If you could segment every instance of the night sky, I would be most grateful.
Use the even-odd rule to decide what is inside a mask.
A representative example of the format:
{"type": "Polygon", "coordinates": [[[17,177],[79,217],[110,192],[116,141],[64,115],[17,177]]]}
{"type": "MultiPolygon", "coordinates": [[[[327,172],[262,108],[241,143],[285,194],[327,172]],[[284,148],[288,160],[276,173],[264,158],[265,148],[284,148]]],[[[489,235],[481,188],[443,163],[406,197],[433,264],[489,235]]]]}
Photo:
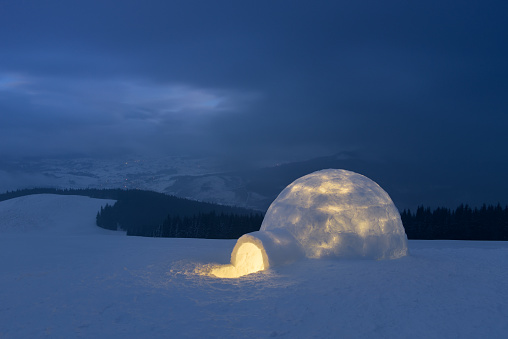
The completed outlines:
{"type": "Polygon", "coordinates": [[[465,180],[488,180],[508,189],[506,174],[508,170],[508,2],[483,0],[395,1],[127,1],[94,0],[80,1],[46,1],[0,0],[0,158],[83,156],[130,154],[214,156],[239,165],[264,165],[312,158],[344,152],[363,160],[412,164],[437,175],[460,173],[465,180]]]}

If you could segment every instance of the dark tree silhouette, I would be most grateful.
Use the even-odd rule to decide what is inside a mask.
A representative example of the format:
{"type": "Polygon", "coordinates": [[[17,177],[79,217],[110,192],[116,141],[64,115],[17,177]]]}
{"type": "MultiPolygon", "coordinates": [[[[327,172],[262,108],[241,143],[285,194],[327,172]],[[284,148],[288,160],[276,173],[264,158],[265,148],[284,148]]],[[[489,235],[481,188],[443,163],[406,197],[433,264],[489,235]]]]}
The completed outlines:
{"type": "Polygon", "coordinates": [[[401,213],[401,218],[409,239],[439,239],[462,240],[508,240],[508,205],[503,209],[499,203],[497,206],[488,205],[484,205],[480,208],[472,208],[466,204],[462,204],[454,210],[441,207],[434,210],[421,206],[417,208],[416,213],[406,210],[401,213]]]}

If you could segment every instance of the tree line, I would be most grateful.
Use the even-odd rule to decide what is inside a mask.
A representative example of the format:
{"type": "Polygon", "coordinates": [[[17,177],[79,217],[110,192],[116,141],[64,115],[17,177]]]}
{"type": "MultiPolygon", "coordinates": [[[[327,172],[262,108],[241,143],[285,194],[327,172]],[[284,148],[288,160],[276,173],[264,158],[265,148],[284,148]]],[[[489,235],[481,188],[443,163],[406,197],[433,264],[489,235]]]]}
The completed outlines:
{"type": "Polygon", "coordinates": [[[238,238],[244,234],[259,230],[263,219],[263,214],[255,214],[243,215],[227,213],[223,213],[218,214],[214,211],[207,213],[201,213],[188,217],[181,217],[177,215],[168,216],[162,224],[154,230],[154,236],[163,237],[192,238],[223,239],[234,239],[238,238]]]}
{"type": "MultiPolygon", "coordinates": [[[[263,213],[247,209],[195,201],[150,191],[114,189],[71,189],[35,188],[7,192],[0,194],[0,201],[32,194],[82,195],[94,198],[117,200],[114,205],[107,205],[98,212],[96,218],[97,225],[106,229],[123,230],[129,235],[158,237],[224,238],[237,238],[243,234],[259,230],[263,219],[263,213]]],[[[445,240],[508,240],[508,206],[503,208],[500,204],[494,205],[484,205],[479,208],[472,208],[465,203],[454,209],[440,207],[433,210],[429,207],[419,206],[415,212],[405,210],[400,214],[408,239],[445,240]]]]}
{"type": "Polygon", "coordinates": [[[419,239],[434,240],[438,239],[449,240],[508,240],[508,206],[502,208],[500,204],[496,206],[484,204],[481,208],[473,208],[467,205],[462,204],[454,210],[442,207],[433,210],[420,206],[414,214],[409,210],[404,210],[401,214],[401,218],[407,235],[409,239],[419,239]]]}
{"type": "Polygon", "coordinates": [[[246,233],[259,231],[264,215],[258,212],[241,208],[205,203],[156,194],[135,194],[126,199],[120,199],[113,205],[106,204],[97,214],[96,222],[99,227],[112,230],[126,230],[127,235],[153,237],[203,238],[214,239],[235,239],[246,233]]]}
{"type": "Polygon", "coordinates": [[[95,198],[117,200],[113,205],[107,204],[96,214],[96,225],[105,229],[126,231],[127,235],[153,237],[182,237],[205,238],[237,238],[246,233],[259,230],[263,219],[263,213],[248,209],[190,200],[152,191],[138,190],[108,189],[67,189],[45,188],[33,188],[7,192],[0,194],[0,201],[28,195],[37,194],[79,195],[95,198]]]}

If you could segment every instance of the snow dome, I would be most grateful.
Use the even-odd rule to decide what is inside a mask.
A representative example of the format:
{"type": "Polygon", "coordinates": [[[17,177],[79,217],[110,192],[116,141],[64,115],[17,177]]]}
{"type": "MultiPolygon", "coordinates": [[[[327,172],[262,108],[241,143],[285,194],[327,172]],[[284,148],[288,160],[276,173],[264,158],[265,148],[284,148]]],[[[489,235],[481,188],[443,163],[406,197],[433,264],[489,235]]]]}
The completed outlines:
{"type": "Polygon", "coordinates": [[[397,209],[387,193],[378,184],[364,176],[347,170],[329,169],[309,174],[298,179],[285,188],[270,206],[263,221],[260,231],[250,233],[240,237],[232,253],[231,264],[214,268],[211,273],[219,277],[228,277],[239,276],[291,262],[303,257],[312,258],[334,257],[346,258],[394,259],[407,255],[407,238],[397,209]]]}

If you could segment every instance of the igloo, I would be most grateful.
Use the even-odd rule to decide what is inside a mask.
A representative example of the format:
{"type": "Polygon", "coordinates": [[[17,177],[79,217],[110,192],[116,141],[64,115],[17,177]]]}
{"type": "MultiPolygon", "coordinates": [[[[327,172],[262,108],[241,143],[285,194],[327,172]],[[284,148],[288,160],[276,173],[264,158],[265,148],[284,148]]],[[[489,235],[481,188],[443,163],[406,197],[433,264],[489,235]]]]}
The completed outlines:
{"type": "Polygon", "coordinates": [[[230,265],[225,265],[213,268],[210,274],[220,277],[236,277],[296,261],[302,258],[342,258],[395,259],[407,255],[407,237],[398,211],[388,194],[375,182],[364,176],[350,171],[337,169],[328,169],[311,173],[296,180],[284,189],[269,207],[259,231],[246,234],[239,238],[232,252],[230,265]]]}

